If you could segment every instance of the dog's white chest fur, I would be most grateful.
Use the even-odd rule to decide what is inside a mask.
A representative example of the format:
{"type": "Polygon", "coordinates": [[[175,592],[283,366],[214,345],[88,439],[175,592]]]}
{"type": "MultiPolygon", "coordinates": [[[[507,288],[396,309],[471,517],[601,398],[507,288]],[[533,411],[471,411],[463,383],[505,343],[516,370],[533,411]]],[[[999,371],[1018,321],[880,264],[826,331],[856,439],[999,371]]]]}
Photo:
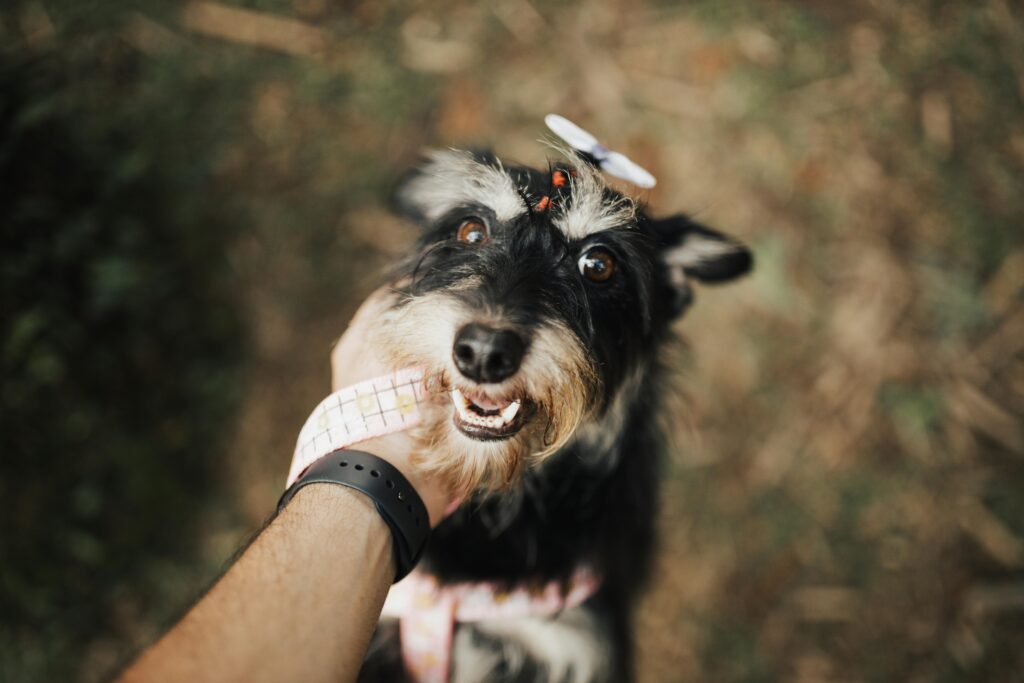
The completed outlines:
{"type": "Polygon", "coordinates": [[[609,657],[612,647],[607,631],[593,612],[576,607],[549,618],[533,617],[484,621],[458,627],[453,644],[452,683],[467,683],[488,680],[489,674],[500,667],[504,674],[511,674],[528,663],[545,666],[546,678],[542,679],[554,683],[585,683],[606,680],[611,664],[609,657]]]}

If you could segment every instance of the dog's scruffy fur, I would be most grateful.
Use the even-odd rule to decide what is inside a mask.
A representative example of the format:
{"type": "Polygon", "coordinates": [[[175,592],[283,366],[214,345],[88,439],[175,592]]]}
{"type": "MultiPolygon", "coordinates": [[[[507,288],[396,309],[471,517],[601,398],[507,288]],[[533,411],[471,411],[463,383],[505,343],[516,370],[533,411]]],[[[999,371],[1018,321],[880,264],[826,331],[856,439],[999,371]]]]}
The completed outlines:
{"type": "MultiPolygon", "coordinates": [[[[601,588],[591,599],[554,617],[488,621],[457,625],[452,651],[452,681],[631,681],[631,611],[651,565],[657,504],[659,435],[655,420],[661,406],[664,350],[671,339],[671,323],[692,303],[691,281],[725,282],[750,270],[752,259],[745,246],[682,215],[654,220],[633,200],[609,188],[589,159],[573,154],[543,170],[504,164],[491,154],[450,150],[432,153],[396,190],[397,208],[422,227],[422,238],[394,274],[397,295],[376,341],[397,365],[425,367],[439,398],[428,413],[424,450],[415,461],[467,496],[465,502],[435,530],[419,569],[444,582],[487,581],[516,587],[568,579],[579,566],[590,566],[601,578],[601,588]],[[472,397],[475,410],[518,402],[518,412],[510,424],[475,430],[459,418],[457,395],[472,397]],[[467,361],[459,347],[469,328],[486,331],[485,347],[471,346],[468,352],[491,353],[498,369],[490,373],[467,361]]],[[[385,620],[379,627],[360,680],[403,681],[397,627],[385,620]]]]}

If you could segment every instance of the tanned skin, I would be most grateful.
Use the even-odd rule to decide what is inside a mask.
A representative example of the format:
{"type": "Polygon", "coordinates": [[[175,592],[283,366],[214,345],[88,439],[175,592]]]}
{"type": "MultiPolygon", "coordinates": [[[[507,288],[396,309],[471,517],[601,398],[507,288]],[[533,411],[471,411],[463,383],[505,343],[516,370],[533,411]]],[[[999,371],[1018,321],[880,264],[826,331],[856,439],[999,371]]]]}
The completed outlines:
{"type": "Polygon", "coordinates": [[[390,532],[366,496],[341,486],[311,485],[304,488],[200,602],[119,679],[123,683],[169,681],[354,681],[394,574],[390,532]],[[345,539],[329,543],[324,539],[345,539]]]}
{"type": "MultiPolygon", "coordinates": [[[[328,484],[306,485],[262,532],[211,590],[172,628],[118,678],[117,683],[264,681],[355,681],[394,575],[391,533],[368,497],[350,488],[328,484]]],[[[380,292],[365,303],[332,353],[334,389],[389,372],[366,346],[382,300],[380,292]]],[[[360,448],[385,459],[401,470],[425,500],[433,527],[439,522],[450,499],[442,486],[412,469],[406,456],[416,447],[409,435],[401,432],[363,442],[360,448]]]]}

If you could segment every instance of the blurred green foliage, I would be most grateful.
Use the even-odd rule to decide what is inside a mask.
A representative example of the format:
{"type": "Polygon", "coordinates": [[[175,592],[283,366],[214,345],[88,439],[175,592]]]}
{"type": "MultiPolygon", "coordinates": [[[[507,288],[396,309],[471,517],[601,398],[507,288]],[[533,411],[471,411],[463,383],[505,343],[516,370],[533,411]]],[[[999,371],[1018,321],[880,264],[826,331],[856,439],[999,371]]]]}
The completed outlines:
{"type": "Polygon", "coordinates": [[[186,557],[191,551],[190,531],[212,494],[213,477],[238,393],[245,338],[225,253],[240,223],[211,175],[221,147],[217,122],[227,115],[224,104],[201,95],[215,85],[193,73],[164,74],[164,88],[154,89],[136,54],[102,35],[71,35],[67,51],[37,56],[0,51],[0,191],[3,213],[0,241],[0,328],[2,469],[0,491],[5,519],[0,546],[0,679],[68,680],[86,644],[113,627],[118,602],[148,591],[141,570],[156,557],[186,557]]]}

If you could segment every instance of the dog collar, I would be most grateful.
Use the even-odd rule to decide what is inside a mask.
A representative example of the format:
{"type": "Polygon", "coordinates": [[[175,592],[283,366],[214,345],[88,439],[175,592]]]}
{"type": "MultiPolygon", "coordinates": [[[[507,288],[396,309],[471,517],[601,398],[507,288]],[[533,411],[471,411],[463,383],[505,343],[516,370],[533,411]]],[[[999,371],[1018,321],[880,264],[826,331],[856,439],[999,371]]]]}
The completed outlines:
{"type": "Polygon", "coordinates": [[[425,374],[420,368],[407,368],[344,388],[329,395],[313,410],[299,434],[287,480],[288,488],[314,462],[335,451],[371,438],[408,429],[421,421],[420,405],[428,397],[423,383],[425,374]]]}
{"type": "Polygon", "coordinates": [[[451,664],[451,648],[455,624],[500,619],[552,616],[560,611],[581,605],[599,590],[602,581],[588,568],[580,566],[573,574],[568,583],[554,580],[540,586],[520,585],[508,590],[493,582],[474,582],[441,584],[432,576],[416,571],[391,587],[383,607],[382,616],[399,618],[402,656],[407,670],[417,683],[446,683],[449,679],[451,664]]]}

